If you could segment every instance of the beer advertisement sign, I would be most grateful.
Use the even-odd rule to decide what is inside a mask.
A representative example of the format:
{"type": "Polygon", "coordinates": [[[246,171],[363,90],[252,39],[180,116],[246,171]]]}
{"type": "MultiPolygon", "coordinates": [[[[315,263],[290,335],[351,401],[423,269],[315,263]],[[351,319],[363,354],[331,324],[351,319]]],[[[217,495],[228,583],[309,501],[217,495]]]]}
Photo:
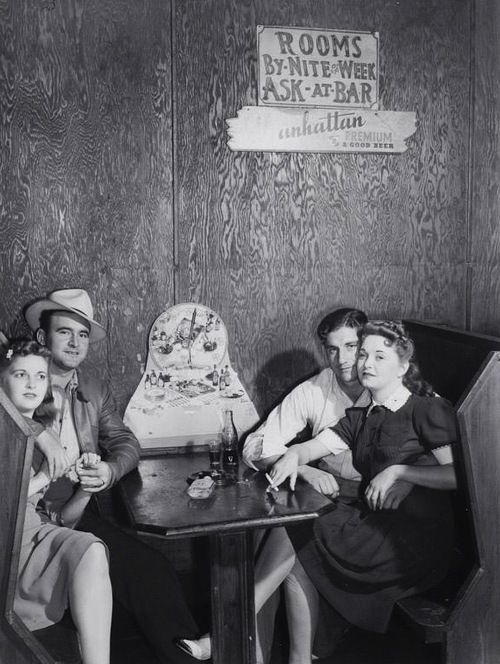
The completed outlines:
{"type": "Polygon", "coordinates": [[[404,153],[407,149],[407,139],[416,131],[416,113],[411,111],[383,110],[379,104],[379,33],[320,28],[265,26],[257,26],[258,67],[257,106],[245,106],[237,112],[237,117],[226,119],[229,148],[234,151],[391,153],[404,153]]]}

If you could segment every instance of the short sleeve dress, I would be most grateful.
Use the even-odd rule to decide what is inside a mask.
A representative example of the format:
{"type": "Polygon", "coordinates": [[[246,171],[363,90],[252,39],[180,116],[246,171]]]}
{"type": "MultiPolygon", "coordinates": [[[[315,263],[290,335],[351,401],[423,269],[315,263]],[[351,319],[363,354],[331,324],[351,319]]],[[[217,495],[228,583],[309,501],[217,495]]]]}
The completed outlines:
{"type": "MultiPolygon", "coordinates": [[[[436,585],[447,573],[453,542],[453,518],[449,491],[415,486],[397,509],[371,511],[362,499],[339,499],[334,510],[308,524],[289,528],[288,532],[301,562],[320,594],[350,623],[362,628],[379,632],[386,630],[394,604],[398,599],[436,585]]],[[[379,405],[372,409],[352,407],[333,429],[352,449],[354,466],[362,476],[359,497],[371,479],[389,465],[414,463],[423,454],[455,442],[458,434],[455,413],[450,403],[439,397],[412,396],[396,412],[379,405]]]]}
{"type": "MultiPolygon", "coordinates": [[[[46,513],[37,510],[37,505],[45,491],[41,491],[28,498],[23,531],[18,572],[18,578],[14,601],[14,611],[31,631],[38,630],[59,622],[68,606],[69,583],[82,557],[91,544],[102,541],[92,534],[78,531],[55,524],[46,513]]],[[[35,449],[31,473],[32,477],[40,466],[44,457],[35,449]]]]}

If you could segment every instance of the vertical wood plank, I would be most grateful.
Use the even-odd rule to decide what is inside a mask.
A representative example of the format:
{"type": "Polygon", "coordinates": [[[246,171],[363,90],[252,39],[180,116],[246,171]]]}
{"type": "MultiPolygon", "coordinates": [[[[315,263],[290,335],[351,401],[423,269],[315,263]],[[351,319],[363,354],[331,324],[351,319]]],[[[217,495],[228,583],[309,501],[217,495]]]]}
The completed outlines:
{"type": "Polygon", "coordinates": [[[473,107],[472,130],[471,217],[472,250],[471,301],[471,326],[473,330],[496,335],[500,334],[500,126],[500,87],[498,83],[500,72],[500,5],[494,0],[475,0],[474,5],[475,32],[473,58],[473,107]]]}

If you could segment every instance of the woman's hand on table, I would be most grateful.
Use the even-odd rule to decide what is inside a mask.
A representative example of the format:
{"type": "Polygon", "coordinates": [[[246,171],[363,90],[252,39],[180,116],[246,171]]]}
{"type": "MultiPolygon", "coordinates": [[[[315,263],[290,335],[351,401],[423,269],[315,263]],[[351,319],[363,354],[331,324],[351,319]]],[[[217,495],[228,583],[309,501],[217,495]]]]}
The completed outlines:
{"type": "Polygon", "coordinates": [[[295,487],[299,463],[298,454],[291,449],[290,449],[274,464],[269,472],[269,475],[272,481],[272,486],[277,487],[283,483],[288,478],[290,478],[290,489],[293,491],[295,487]]]}

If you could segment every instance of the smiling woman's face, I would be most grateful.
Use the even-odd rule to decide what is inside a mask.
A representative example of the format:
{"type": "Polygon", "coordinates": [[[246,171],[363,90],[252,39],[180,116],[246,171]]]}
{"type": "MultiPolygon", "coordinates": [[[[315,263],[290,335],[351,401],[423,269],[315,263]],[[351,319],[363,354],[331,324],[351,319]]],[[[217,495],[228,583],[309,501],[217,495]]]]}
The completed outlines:
{"type": "Polygon", "coordinates": [[[377,335],[369,335],[363,339],[358,355],[357,364],[358,377],[361,384],[372,392],[387,392],[387,397],[392,390],[397,388],[408,368],[408,362],[402,362],[393,345],[384,337],[377,335]]]}
{"type": "Polygon", "coordinates": [[[35,355],[28,355],[26,356],[14,356],[5,370],[2,379],[2,384],[9,397],[21,414],[31,417],[36,409],[42,402],[45,396],[48,386],[48,363],[46,358],[35,355]]]}

